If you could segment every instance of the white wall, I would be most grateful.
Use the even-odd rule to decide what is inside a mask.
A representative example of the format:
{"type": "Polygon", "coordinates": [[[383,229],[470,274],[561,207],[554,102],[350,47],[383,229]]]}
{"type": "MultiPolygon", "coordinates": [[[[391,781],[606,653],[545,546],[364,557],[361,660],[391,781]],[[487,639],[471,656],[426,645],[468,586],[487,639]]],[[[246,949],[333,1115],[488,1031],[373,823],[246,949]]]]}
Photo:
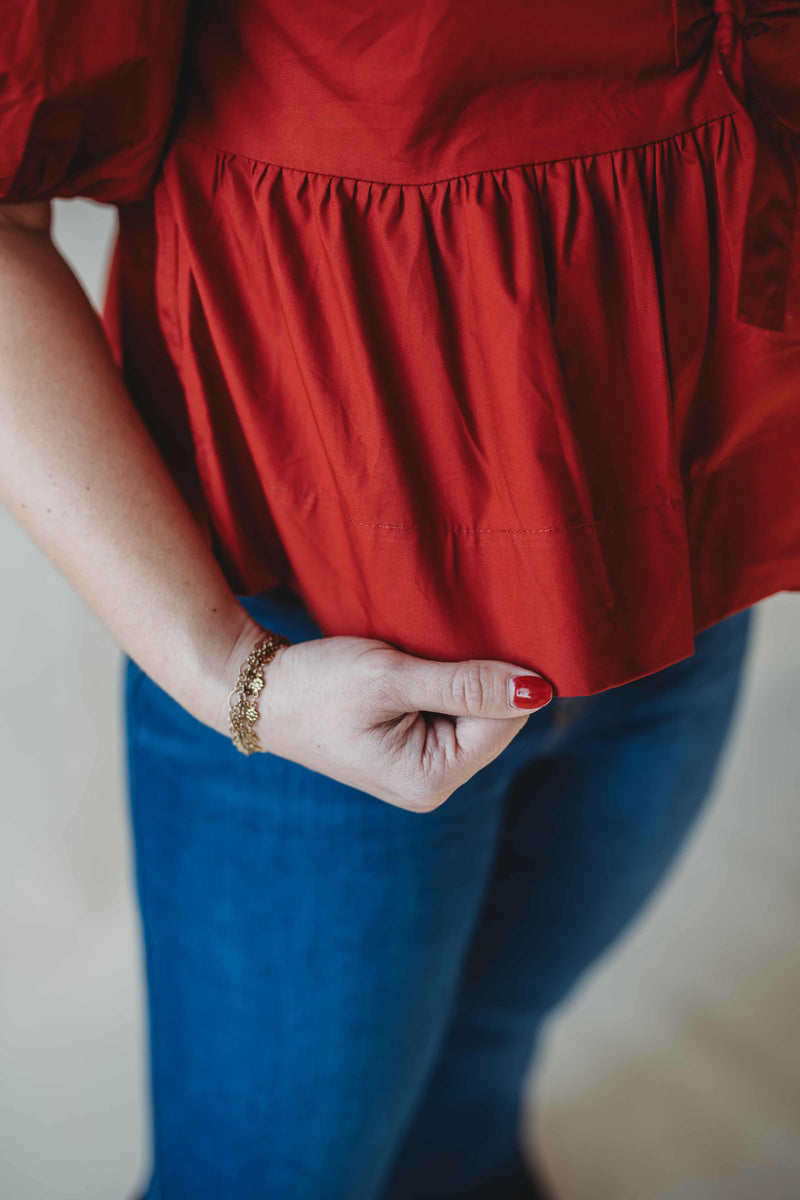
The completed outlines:
{"type": "MultiPolygon", "coordinates": [[[[688,852],[667,886],[625,943],[606,960],[554,1026],[538,1087],[538,1138],[565,1200],[787,1200],[800,1196],[800,790],[800,596],[784,593],[758,605],[742,705],[715,795],[688,852]]],[[[0,509],[0,649],[3,685],[0,703],[0,1195],[11,1200],[126,1200],[143,1177],[147,1157],[144,1000],[122,756],[120,652],[111,636],[9,516],[0,509]]],[[[96,300],[113,230],[113,210],[79,201],[56,203],[56,237],[96,300]]]]}

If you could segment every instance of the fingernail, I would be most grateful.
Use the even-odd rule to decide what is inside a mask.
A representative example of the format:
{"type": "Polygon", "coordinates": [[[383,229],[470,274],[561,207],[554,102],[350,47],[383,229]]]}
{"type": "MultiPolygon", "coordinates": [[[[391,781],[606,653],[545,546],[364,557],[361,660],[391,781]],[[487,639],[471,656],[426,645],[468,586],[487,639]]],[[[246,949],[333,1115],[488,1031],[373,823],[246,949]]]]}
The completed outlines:
{"type": "Polygon", "coordinates": [[[509,701],[512,706],[528,710],[541,708],[551,700],[553,695],[553,689],[547,680],[540,676],[530,675],[519,675],[509,678],[509,701]]]}

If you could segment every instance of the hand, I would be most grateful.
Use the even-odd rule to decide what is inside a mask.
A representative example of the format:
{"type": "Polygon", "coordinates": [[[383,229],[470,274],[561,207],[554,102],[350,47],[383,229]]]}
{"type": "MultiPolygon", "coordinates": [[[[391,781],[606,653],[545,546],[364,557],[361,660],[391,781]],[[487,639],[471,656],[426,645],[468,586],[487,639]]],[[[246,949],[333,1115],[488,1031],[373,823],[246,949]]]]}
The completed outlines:
{"type": "MultiPolygon", "coordinates": [[[[312,639],[281,648],[263,669],[266,686],[261,690],[256,730],[263,750],[284,757],[408,811],[429,812],[440,805],[476,772],[497,757],[522,728],[533,710],[521,712],[509,699],[508,680],[515,675],[542,677],[526,668],[492,659],[442,663],[403,653],[384,641],[348,636],[312,639]]],[[[259,636],[252,636],[241,662],[259,636]]],[[[544,707],[553,691],[537,706],[544,707]]]]}

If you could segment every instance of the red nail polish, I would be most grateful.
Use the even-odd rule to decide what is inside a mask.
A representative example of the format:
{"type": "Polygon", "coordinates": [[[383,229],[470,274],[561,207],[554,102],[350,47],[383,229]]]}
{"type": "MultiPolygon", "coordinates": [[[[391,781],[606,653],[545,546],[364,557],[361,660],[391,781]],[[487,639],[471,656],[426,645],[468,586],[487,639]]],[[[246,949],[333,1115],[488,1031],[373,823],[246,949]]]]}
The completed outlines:
{"type": "Polygon", "coordinates": [[[519,675],[511,678],[510,685],[513,706],[529,710],[541,708],[551,700],[553,695],[553,689],[547,680],[539,676],[527,675],[519,675]]]}

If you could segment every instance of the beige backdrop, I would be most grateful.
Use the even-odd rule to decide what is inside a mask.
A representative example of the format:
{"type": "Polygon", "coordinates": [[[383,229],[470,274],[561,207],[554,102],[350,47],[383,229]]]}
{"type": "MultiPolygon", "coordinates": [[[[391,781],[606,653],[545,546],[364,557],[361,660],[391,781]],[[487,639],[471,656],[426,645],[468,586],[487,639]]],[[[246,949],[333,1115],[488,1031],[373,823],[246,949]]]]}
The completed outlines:
{"type": "MultiPolygon", "coordinates": [[[[597,969],[566,1011],[552,1024],[539,1084],[535,1135],[564,1200],[797,1200],[800,1195],[800,647],[800,595],[784,593],[758,604],[742,702],[708,813],[668,884],[627,939],[597,969]]],[[[144,1177],[148,1157],[144,1001],[122,755],[120,650],[103,626],[5,512],[0,509],[1,635],[4,685],[0,702],[0,956],[0,1195],[6,1200],[127,1200],[144,1177]]],[[[96,300],[113,231],[114,210],[79,200],[56,203],[56,238],[96,300]]]]}

